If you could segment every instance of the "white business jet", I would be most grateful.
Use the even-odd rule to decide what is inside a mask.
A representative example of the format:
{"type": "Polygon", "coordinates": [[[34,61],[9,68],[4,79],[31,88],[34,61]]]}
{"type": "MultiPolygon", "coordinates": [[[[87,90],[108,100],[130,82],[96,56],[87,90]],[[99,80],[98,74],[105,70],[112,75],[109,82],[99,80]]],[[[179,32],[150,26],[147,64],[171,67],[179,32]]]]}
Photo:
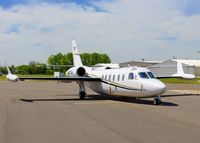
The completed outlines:
{"type": "Polygon", "coordinates": [[[77,47],[75,40],[72,40],[72,47],[73,59],[74,67],[70,68],[66,73],[66,77],[62,78],[25,78],[20,78],[15,75],[11,74],[11,73],[8,67],[8,73],[7,77],[10,81],[27,80],[59,80],[65,82],[70,82],[75,81],[79,86],[79,95],[80,99],[85,99],[86,91],[85,86],[89,87],[94,91],[101,94],[105,95],[116,96],[121,96],[141,98],[148,97],[154,97],[154,104],[161,104],[160,95],[166,91],[166,85],[159,80],[155,78],[151,71],[149,69],[140,67],[132,67],[112,69],[104,67],[97,68],[93,68],[89,67],[83,65],[77,47]]]}

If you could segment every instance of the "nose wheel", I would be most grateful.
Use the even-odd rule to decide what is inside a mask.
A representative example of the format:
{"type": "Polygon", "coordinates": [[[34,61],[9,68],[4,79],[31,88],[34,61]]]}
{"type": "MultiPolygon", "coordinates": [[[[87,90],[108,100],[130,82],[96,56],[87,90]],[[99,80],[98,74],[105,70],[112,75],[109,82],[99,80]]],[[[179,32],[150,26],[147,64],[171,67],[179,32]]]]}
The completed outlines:
{"type": "Polygon", "coordinates": [[[156,96],[158,97],[155,97],[153,101],[154,105],[158,105],[162,104],[162,100],[161,100],[160,96],[156,96]]]}
{"type": "Polygon", "coordinates": [[[80,99],[82,100],[86,99],[85,98],[86,93],[84,91],[80,91],[79,94],[80,99]]]}

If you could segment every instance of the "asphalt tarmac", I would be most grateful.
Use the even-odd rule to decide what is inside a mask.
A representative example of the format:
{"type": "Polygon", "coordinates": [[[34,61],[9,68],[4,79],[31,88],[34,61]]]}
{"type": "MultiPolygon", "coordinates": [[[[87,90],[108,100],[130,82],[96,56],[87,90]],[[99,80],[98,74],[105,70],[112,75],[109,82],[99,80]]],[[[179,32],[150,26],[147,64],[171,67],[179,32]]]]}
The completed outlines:
{"type": "MultiPolygon", "coordinates": [[[[19,82],[15,83],[4,81],[0,81],[0,143],[200,143],[200,96],[195,94],[179,94],[171,92],[167,92],[163,98],[163,105],[157,106],[153,105],[152,98],[146,99],[114,98],[110,97],[100,96],[89,90],[89,96],[83,101],[79,100],[78,93],[78,86],[74,84],[70,84],[53,82],[19,82]]],[[[170,84],[168,89],[183,89],[181,85],[174,85],[170,84]]],[[[193,85],[188,85],[183,88],[193,89],[193,85]]],[[[195,85],[195,90],[200,90],[198,86],[195,85]]]]}

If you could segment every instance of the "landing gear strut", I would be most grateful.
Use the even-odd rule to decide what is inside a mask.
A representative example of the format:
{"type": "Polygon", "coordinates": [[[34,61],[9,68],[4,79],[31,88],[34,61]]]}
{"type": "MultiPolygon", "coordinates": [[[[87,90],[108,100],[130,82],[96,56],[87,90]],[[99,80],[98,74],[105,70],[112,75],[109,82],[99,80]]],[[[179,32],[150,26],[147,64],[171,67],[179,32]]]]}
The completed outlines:
{"type": "Polygon", "coordinates": [[[158,97],[155,97],[153,101],[154,105],[160,105],[162,102],[161,98],[159,97],[161,96],[156,96],[158,97]]]}
{"type": "Polygon", "coordinates": [[[85,98],[86,93],[85,90],[84,82],[80,82],[79,85],[79,98],[82,100],[86,99],[85,98]]]}
{"type": "Polygon", "coordinates": [[[79,94],[80,99],[83,100],[85,99],[85,92],[84,91],[80,91],[79,94]]]}

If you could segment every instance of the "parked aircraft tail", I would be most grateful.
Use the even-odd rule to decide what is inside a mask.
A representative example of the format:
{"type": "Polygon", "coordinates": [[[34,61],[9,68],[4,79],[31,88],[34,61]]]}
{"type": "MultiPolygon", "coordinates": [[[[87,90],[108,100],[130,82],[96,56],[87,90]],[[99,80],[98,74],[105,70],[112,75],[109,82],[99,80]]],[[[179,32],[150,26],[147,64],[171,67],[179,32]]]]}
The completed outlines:
{"type": "Polygon", "coordinates": [[[6,63],[7,72],[8,74],[12,74],[8,66],[7,65],[6,63]]]}
{"type": "Polygon", "coordinates": [[[78,67],[83,66],[80,55],[78,51],[77,44],[76,46],[76,41],[74,40],[72,40],[72,49],[73,59],[73,63],[75,67],[78,67]]]}
{"type": "Polygon", "coordinates": [[[174,77],[180,77],[184,79],[195,79],[195,75],[191,74],[188,74],[184,73],[183,66],[181,62],[179,61],[177,61],[177,73],[172,75],[174,77]]]}

